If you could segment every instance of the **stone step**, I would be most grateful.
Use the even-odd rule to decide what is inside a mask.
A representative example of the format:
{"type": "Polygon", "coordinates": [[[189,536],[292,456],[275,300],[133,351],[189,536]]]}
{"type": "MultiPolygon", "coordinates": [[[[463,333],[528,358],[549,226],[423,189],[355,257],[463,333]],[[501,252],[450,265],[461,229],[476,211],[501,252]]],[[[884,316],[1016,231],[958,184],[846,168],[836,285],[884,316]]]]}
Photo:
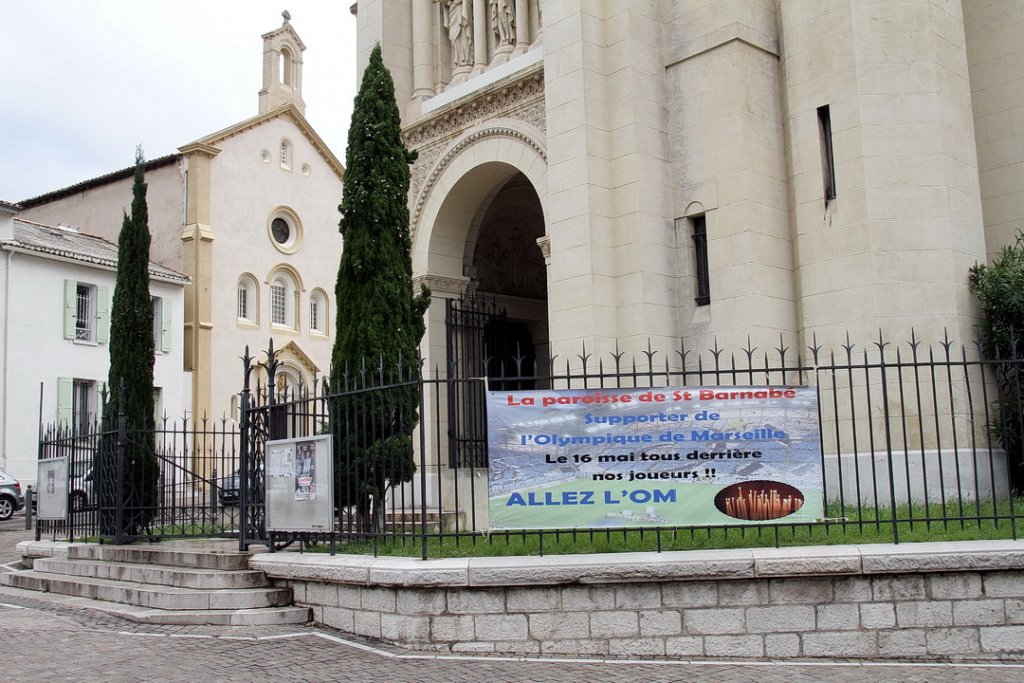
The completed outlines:
{"type": "Polygon", "coordinates": [[[75,543],[67,547],[67,559],[97,560],[135,564],[147,564],[204,569],[227,570],[242,570],[248,568],[249,553],[232,550],[199,550],[176,545],[120,546],[75,543]]]}
{"type": "Polygon", "coordinates": [[[304,624],[312,619],[310,608],[293,606],[237,610],[199,610],[183,611],[161,610],[120,610],[116,607],[112,609],[97,608],[108,613],[118,615],[129,620],[141,623],[171,625],[198,625],[263,626],[269,625],[304,624]]]}
{"type": "MultiPolygon", "coordinates": [[[[95,610],[130,621],[140,623],[164,625],[200,625],[255,626],[304,624],[310,621],[312,617],[309,607],[277,607],[239,610],[162,610],[53,593],[43,593],[33,592],[32,599],[66,607],[95,610]]],[[[8,591],[19,590],[12,588],[4,588],[8,591]]]]}
{"type": "MultiPolygon", "coordinates": [[[[397,512],[385,511],[384,518],[386,522],[420,522],[424,517],[422,510],[409,510],[411,511],[397,512]]],[[[453,511],[445,511],[427,510],[425,517],[428,523],[455,517],[458,514],[453,511]]]]}
{"type": "Polygon", "coordinates": [[[152,586],[141,583],[47,573],[32,570],[0,575],[0,584],[18,588],[91,598],[108,602],[121,603],[154,609],[175,611],[198,610],[238,610],[285,606],[290,605],[292,598],[290,589],[267,587],[262,588],[210,590],[185,588],[170,586],[152,586]]]}
{"type": "Polygon", "coordinates": [[[120,546],[72,543],[55,546],[52,552],[33,554],[34,569],[0,574],[0,585],[12,590],[36,590],[39,599],[104,611],[133,621],[155,624],[247,626],[306,623],[312,618],[308,608],[292,606],[291,589],[272,587],[264,572],[249,570],[248,565],[250,553],[237,551],[237,541],[219,539],[164,541],[154,545],[120,546]]]}
{"type": "Polygon", "coordinates": [[[248,569],[238,570],[199,569],[190,567],[167,566],[151,564],[135,564],[94,560],[73,560],[58,558],[43,558],[33,561],[33,570],[44,573],[112,580],[146,584],[210,590],[258,588],[266,587],[270,584],[263,572],[248,569]]]}
{"type": "Polygon", "coordinates": [[[428,511],[425,516],[420,509],[402,512],[385,512],[383,523],[385,532],[402,533],[418,533],[425,529],[426,533],[436,534],[444,530],[454,529],[458,517],[457,513],[450,511],[428,511]]]}

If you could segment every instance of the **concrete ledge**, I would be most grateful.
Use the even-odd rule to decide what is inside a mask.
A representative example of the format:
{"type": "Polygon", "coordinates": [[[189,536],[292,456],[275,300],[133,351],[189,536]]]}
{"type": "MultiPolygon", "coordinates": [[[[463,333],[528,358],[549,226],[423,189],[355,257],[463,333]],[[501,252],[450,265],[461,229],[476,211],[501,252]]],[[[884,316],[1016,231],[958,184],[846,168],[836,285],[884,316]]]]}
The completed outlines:
{"type": "Polygon", "coordinates": [[[926,572],[977,570],[994,570],[1024,568],[1024,541],[974,541],[958,543],[925,543],[871,546],[861,546],[863,573],[901,573],[911,571],[926,572]]]}
{"type": "Polygon", "coordinates": [[[639,553],[471,558],[424,560],[410,558],[315,554],[267,553],[252,555],[249,566],[267,573],[270,578],[368,586],[441,588],[448,587],[548,586],[572,584],[609,584],[720,579],[780,578],[810,576],[846,576],[914,572],[1024,569],[1024,541],[976,541],[972,542],[862,545],[639,553]]]}
{"type": "Polygon", "coordinates": [[[27,562],[29,564],[39,558],[57,558],[66,559],[68,552],[68,548],[72,543],[59,541],[23,541],[18,543],[16,547],[17,551],[23,558],[23,563],[27,562]]]}

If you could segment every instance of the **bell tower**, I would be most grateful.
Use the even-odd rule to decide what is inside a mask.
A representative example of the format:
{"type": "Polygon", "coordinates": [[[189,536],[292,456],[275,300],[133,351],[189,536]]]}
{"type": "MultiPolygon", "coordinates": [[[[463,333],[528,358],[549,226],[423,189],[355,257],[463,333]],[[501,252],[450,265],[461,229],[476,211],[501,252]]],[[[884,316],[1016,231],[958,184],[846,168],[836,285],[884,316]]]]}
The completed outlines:
{"type": "Polygon", "coordinates": [[[261,114],[287,104],[293,104],[304,116],[305,104],[301,96],[302,76],[302,53],[306,48],[290,23],[290,14],[287,10],[282,13],[283,22],[281,27],[263,35],[263,86],[259,93],[259,110],[261,114]]]}

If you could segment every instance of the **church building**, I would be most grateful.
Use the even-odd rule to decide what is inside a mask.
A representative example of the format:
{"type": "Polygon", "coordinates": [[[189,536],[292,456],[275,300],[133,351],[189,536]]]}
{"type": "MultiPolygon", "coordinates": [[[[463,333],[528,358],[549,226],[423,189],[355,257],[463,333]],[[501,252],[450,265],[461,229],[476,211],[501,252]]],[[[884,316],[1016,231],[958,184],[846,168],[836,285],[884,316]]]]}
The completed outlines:
{"type": "Polygon", "coordinates": [[[1012,241],[1024,218],[1024,11],[1016,0],[869,3],[852,0],[576,0],[359,0],[359,70],[378,41],[395,81],[407,145],[418,152],[409,198],[415,275],[435,293],[428,326],[428,355],[442,363],[453,318],[443,298],[486,293],[506,315],[500,339],[543,358],[574,359],[583,347],[599,355],[618,349],[677,348],[681,338],[691,348],[783,345],[838,347],[849,335],[864,344],[879,336],[972,339],[979,310],[968,288],[968,269],[1012,241]]]}
{"type": "MultiPolygon", "coordinates": [[[[184,368],[191,376],[190,414],[196,418],[236,418],[243,366],[239,359],[247,345],[257,361],[265,361],[263,351],[272,337],[282,365],[277,374],[278,389],[309,387],[329,371],[332,341],[333,291],[341,249],[337,207],[342,195],[343,166],[307,121],[302,93],[303,43],[286,14],[281,27],[263,35],[262,80],[257,115],[180,147],[177,153],[147,161],[146,176],[153,260],[187,275],[191,282],[185,289],[183,318],[173,322],[184,329],[184,368]]],[[[21,202],[20,218],[55,225],[62,222],[116,242],[123,209],[131,199],[132,167],[21,202]]]]}

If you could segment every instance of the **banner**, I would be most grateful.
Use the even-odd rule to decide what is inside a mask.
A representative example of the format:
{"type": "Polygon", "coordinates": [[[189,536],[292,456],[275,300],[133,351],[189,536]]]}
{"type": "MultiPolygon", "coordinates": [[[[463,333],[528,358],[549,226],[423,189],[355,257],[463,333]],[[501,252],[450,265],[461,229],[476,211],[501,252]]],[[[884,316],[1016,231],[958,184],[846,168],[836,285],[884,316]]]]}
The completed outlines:
{"type": "Polygon", "coordinates": [[[643,526],[688,526],[806,522],[822,518],[823,500],[817,393],[814,387],[669,387],[665,388],[488,392],[489,510],[491,529],[589,528],[643,526]]]}

